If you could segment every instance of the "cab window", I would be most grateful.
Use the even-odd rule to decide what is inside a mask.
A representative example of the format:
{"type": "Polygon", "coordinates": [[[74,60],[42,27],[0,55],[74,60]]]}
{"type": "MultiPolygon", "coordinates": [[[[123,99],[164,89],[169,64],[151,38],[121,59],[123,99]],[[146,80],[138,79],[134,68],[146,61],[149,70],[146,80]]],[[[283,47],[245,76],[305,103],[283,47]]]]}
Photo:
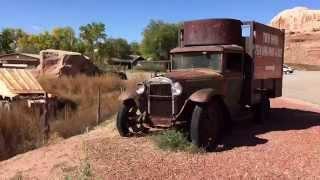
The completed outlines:
{"type": "Polygon", "coordinates": [[[224,54],[225,58],[225,71],[228,72],[241,72],[242,66],[242,53],[226,53],[224,54]]]}

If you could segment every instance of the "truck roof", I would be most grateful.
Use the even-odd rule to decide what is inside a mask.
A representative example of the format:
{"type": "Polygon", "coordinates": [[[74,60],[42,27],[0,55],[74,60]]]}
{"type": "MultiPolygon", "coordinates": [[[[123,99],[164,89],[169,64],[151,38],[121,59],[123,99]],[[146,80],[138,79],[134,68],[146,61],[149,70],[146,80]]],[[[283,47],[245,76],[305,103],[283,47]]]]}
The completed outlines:
{"type": "Polygon", "coordinates": [[[211,45],[209,46],[196,46],[178,47],[171,50],[170,53],[178,53],[195,52],[205,52],[203,51],[210,52],[214,52],[231,51],[242,51],[244,50],[243,47],[242,47],[238,45],[211,45]]]}

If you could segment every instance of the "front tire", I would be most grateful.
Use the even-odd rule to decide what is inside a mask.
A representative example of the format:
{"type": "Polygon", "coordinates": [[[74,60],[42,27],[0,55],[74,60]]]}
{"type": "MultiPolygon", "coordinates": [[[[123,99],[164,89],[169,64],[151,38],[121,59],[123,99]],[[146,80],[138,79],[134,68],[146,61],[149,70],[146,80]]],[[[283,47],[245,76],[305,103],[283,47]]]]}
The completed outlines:
{"type": "Polygon", "coordinates": [[[135,134],[139,133],[143,133],[147,132],[148,129],[143,126],[142,118],[143,120],[143,115],[139,110],[137,106],[134,102],[129,101],[122,104],[117,115],[116,126],[120,136],[125,137],[129,137],[135,134]]]}
{"type": "Polygon", "coordinates": [[[128,122],[129,121],[128,116],[129,111],[130,107],[130,106],[123,104],[120,108],[120,109],[117,115],[116,126],[118,131],[120,135],[120,136],[125,137],[129,137],[130,135],[129,127],[128,122]]]}
{"type": "Polygon", "coordinates": [[[200,104],[195,106],[192,116],[190,128],[190,134],[192,143],[198,147],[202,147],[209,151],[213,149],[217,146],[220,137],[220,133],[222,121],[222,117],[223,117],[220,109],[218,101],[214,100],[206,104],[200,104]]]}

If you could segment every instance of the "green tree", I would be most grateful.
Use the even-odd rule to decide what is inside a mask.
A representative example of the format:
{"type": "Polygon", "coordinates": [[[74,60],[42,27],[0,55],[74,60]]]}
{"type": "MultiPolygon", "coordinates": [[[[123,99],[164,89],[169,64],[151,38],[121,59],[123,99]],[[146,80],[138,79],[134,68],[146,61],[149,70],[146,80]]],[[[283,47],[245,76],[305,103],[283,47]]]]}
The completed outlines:
{"type": "Polygon", "coordinates": [[[168,59],[170,50],[178,45],[178,34],[180,26],[181,25],[177,24],[166,23],[162,21],[151,20],[149,24],[145,29],[143,33],[143,39],[141,45],[141,50],[142,54],[146,57],[150,57],[154,59],[168,59]]]}
{"type": "Polygon", "coordinates": [[[137,55],[141,55],[140,50],[140,46],[138,42],[131,42],[130,45],[130,50],[131,54],[137,55]]]}
{"type": "Polygon", "coordinates": [[[113,48],[114,53],[114,57],[123,58],[127,58],[130,53],[130,46],[126,40],[121,38],[116,38],[118,39],[111,39],[111,43],[113,48]]]}
{"type": "Polygon", "coordinates": [[[17,42],[19,39],[20,38],[26,35],[26,34],[23,30],[19,29],[10,28],[6,28],[2,30],[1,35],[1,39],[0,44],[1,50],[5,53],[11,53],[16,51],[17,46],[17,42]]]}
{"type": "Polygon", "coordinates": [[[121,58],[126,59],[130,54],[130,46],[125,39],[119,38],[115,39],[111,38],[109,38],[103,43],[99,43],[99,48],[98,46],[99,51],[97,53],[100,59],[100,62],[103,64],[100,64],[100,67],[105,67],[107,60],[113,57],[121,58]]]}
{"type": "Polygon", "coordinates": [[[53,40],[54,49],[58,49],[65,50],[73,51],[75,48],[76,50],[75,46],[77,42],[77,39],[76,39],[74,30],[70,27],[61,27],[63,28],[58,27],[58,28],[53,29],[51,33],[53,40]]]}
{"type": "Polygon", "coordinates": [[[101,45],[101,44],[105,42],[106,36],[107,36],[105,32],[105,26],[103,23],[99,23],[93,22],[93,23],[85,25],[80,27],[80,37],[86,47],[86,54],[97,61],[96,63],[102,63],[98,60],[100,59],[96,53],[95,55],[95,52],[99,52],[99,49],[98,49],[101,45]]]}
{"type": "Polygon", "coordinates": [[[17,43],[17,48],[19,52],[34,53],[39,53],[41,50],[54,48],[54,39],[52,35],[48,32],[46,31],[37,35],[25,35],[20,38],[17,43]]]}
{"type": "Polygon", "coordinates": [[[17,48],[19,52],[32,53],[39,53],[40,50],[38,44],[39,39],[37,35],[27,35],[20,38],[17,43],[17,48]]]}

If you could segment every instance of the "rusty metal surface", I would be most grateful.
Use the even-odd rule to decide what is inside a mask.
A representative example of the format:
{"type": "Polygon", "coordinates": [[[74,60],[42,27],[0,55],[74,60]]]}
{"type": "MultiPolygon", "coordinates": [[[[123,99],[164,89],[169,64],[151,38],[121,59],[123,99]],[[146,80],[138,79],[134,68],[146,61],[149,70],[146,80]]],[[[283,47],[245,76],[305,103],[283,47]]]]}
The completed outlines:
{"type": "Polygon", "coordinates": [[[171,50],[170,53],[177,53],[194,52],[219,52],[227,50],[230,51],[242,51],[243,49],[243,47],[236,45],[217,45],[215,46],[202,46],[184,47],[178,47],[171,50]]]}
{"type": "Polygon", "coordinates": [[[221,71],[215,71],[209,68],[171,69],[171,71],[158,77],[154,77],[147,83],[157,83],[160,85],[151,89],[147,89],[146,93],[142,95],[145,102],[141,103],[144,107],[139,109],[145,109],[154,125],[169,124],[172,122],[189,120],[193,109],[193,105],[185,106],[187,101],[192,103],[192,100],[198,102],[205,102],[215,95],[220,95],[229,111],[231,117],[236,117],[242,113],[244,105],[253,105],[259,102],[260,95],[252,91],[257,88],[266,88],[275,92],[270,98],[281,96],[282,78],[281,70],[283,61],[283,51],[276,48],[283,48],[283,39],[276,38],[277,34],[283,37],[282,32],[278,30],[259,23],[251,22],[248,24],[251,26],[250,37],[242,37],[242,21],[231,19],[210,19],[206,20],[189,21],[184,23],[184,27],[180,35],[180,46],[170,51],[173,59],[174,54],[183,53],[191,56],[197,52],[224,52],[222,57],[221,66],[221,71]],[[176,96],[170,96],[170,87],[168,84],[174,85],[177,81],[182,88],[182,93],[176,96]],[[228,63],[239,60],[244,60],[244,68],[229,68],[228,63]],[[237,53],[237,56],[227,56],[228,53],[237,53]]]}
{"type": "Polygon", "coordinates": [[[254,22],[253,26],[255,32],[255,56],[254,63],[255,61],[254,77],[257,79],[265,79],[278,78],[282,78],[282,67],[284,56],[284,33],[278,29],[262,24],[254,22]]]}
{"type": "Polygon", "coordinates": [[[208,45],[216,45],[233,44],[242,45],[242,32],[241,28],[242,22],[238,20],[232,19],[205,19],[207,20],[202,20],[188,21],[184,23],[183,30],[183,46],[208,45]]]}
{"type": "Polygon", "coordinates": [[[259,103],[260,99],[260,95],[255,93],[255,89],[262,88],[271,89],[271,98],[278,97],[282,96],[282,68],[284,57],[283,55],[284,51],[284,33],[280,29],[274,28],[257,22],[251,21],[242,23],[245,25],[250,27],[250,35],[246,39],[245,49],[246,53],[246,62],[245,60],[246,68],[246,76],[253,77],[249,79],[245,79],[244,86],[245,91],[242,100],[243,98],[244,103],[250,104],[254,104],[259,103]]]}
{"type": "Polygon", "coordinates": [[[44,94],[45,92],[39,83],[28,70],[20,69],[12,69],[0,68],[0,96],[5,97],[10,97],[10,98],[23,94],[44,94]]]}
{"type": "Polygon", "coordinates": [[[196,79],[194,80],[201,79],[213,79],[211,80],[218,79],[222,79],[222,75],[213,70],[209,69],[201,68],[194,68],[196,69],[179,70],[175,70],[167,73],[165,76],[171,79],[179,81],[179,80],[196,79]]]}
{"type": "Polygon", "coordinates": [[[211,88],[205,88],[207,89],[202,89],[195,92],[190,96],[190,100],[194,101],[195,102],[208,102],[210,99],[214,94],[215,90],[211,88]]]}

